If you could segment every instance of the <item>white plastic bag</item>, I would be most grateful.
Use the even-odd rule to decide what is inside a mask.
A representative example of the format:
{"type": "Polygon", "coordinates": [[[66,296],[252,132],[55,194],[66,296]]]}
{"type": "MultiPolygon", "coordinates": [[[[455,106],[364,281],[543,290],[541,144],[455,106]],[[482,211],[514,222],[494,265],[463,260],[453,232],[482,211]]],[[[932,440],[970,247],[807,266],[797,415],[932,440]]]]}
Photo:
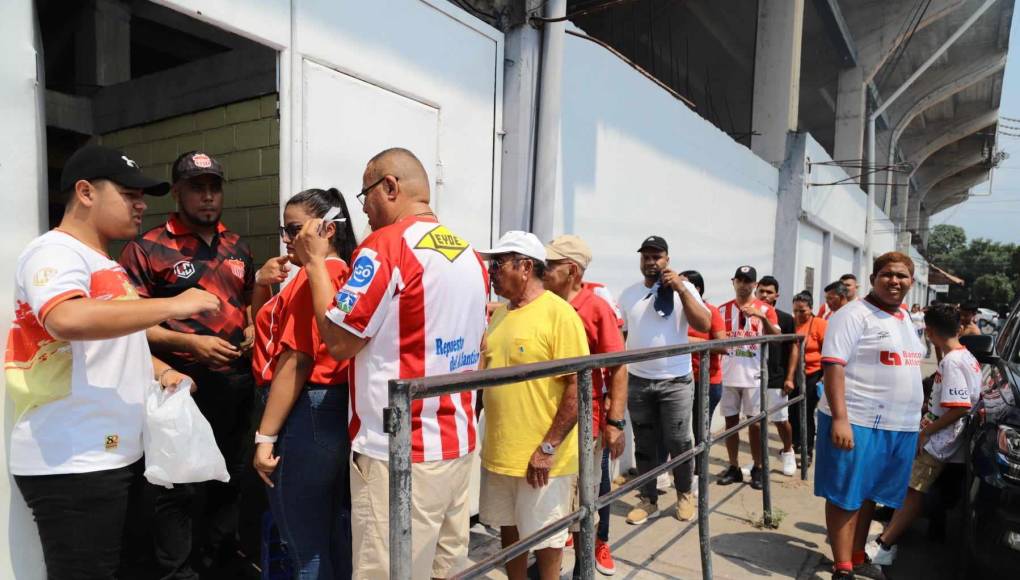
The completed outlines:
{"type": "Polygon", "coordinates": [[[145,416],[143,439],[146,469],[144,475],[150,483],[170,488],[178,484],[216,480],[227,482],[229,478],[224,459],[216,444],[212,428],[190,396],[191,380],[181,383],[175,392],[167,393],[156,381],[150,384],[145,400],[145,416]]]}

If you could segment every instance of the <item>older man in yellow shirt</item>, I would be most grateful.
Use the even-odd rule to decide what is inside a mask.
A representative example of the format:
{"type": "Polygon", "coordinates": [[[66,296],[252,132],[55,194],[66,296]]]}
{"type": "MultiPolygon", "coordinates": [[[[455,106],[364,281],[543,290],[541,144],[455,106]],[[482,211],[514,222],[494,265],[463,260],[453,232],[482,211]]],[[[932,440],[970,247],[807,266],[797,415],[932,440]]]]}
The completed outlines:
{"type": "MultiPolygon", "coordinates": [[[[569,512],[578,467],[577,414],[577,376],[569,375],[536,379],[489,389],[484,395],[485,433],[481,456],[483,465],[480,505],[480,520],[488,525],[501,527],[501,544],[505,547],[563,517],[569,512]]],[[[505,233],[494,248],[480,253],[489,261],[489,271],[495,292],[509,301],[494,311],[489,327],[484,358],[487,369],[589,355],[586,336],[580,318],[568,302],[544,289],[542,281],[546,256],[544,245],[533,234],[517,231],[505,233]]],[[[559,578],[562,550],[568,538],[566,529],[535,547],[540,577],[545,579],[559,578]]],[[[508,562],[506,570],[510,580],[526,579],[527,554],[508,562]]]]}

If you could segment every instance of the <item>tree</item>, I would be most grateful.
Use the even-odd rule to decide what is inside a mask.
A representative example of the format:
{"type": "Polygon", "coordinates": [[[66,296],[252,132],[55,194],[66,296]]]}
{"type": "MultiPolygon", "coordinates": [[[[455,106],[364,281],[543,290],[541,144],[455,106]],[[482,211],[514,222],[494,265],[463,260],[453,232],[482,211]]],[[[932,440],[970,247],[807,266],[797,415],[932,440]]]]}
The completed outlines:
{"type": "Polygon", "coordinates": [[[929,236],[927,248],[929,255],[934,257],[939,256],[944,256],[953,252],[956,250],[964,248],[967,242],[967,237],[964,229],[958,226],[943,224],[939,224],[932,228],[929,236]]]}
{"type": "Polygon", "coordinates": [[[984,274],[980,276],[974,281],[972,290],[974,298],[981,304],[996,305],[1008,303],[1013,299],[1014,291],[1013,285],[1009,277],[1003,273],[997,273],[993,274],[984,274]]]}

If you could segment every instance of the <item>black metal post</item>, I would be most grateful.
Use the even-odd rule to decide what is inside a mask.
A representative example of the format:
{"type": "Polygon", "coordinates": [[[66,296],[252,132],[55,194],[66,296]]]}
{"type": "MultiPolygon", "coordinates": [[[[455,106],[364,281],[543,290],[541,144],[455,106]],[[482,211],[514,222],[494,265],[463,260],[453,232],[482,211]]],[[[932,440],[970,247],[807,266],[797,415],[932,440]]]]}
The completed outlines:
{"type": "Polygon", "coordinates": [[[393,380],[389,382],[388,408],[384,412],[385,427],[390,436],[389,457],[389,542],[390,578],[397,580],[412,580],[411,499],[412,495],[411,466],[411,431],[410,420],[411,398],[410,389],[407,384],[393,380]]]}
{"type": "Polygon", "coordinates": [[[760,395],[762,416],[759,423],[760,435],[760,451],[762,476],[763,516],[763,524],[767,527],[772,527],[772,510],[770,477],[769,446],[768,442],[769,434],[768,427],[769,423],[768,392],[768,368],[769,344],[759,344],[760,354],[760,395]]]}
{"type": "Polygon", "coordinates": [[[595,564],[594,555],[597,511],[595,505],[596,493],[593,458],[595,444],[593,432],[592,370],[586,370],[578,373],[578,402],[579,407],[577,419],[578,424],[579,450],[579,502],[583,515],[580,521],[580,531],[575,553],[575,565],[582,580],[593,580],[595,576],[595,564]]]}
{"type": "Polygon", "coordinates": [[[703,351],[692,356],[700,356],[696,409],[695,431],[700,435],[696,438],[705,445],[700,457],[700,462],[695,462],[698,469],[698,510],[699,544],[702,568],[702,576],[704,580],[711,580],[713,576],[711,552],[711,539],[709,525],[709,463],[711,446],[707,443],[710,438],[711,420],[709,399],[710,395],[710,352],[703,351]]]}
{"type": "Polygon", "coordinates": [[[799,342],[800,356],[798,359],[798,363],[796,375],[796,380],[803,398],[798,404],[800,410],[799,414],[801,458],[801,479],[807,481],[809,467],[808,463],[809,451],[809,447],[807,427],[808,416],[808,395],[806,382],[805,365],[805,353],[807,341],[807,337],[801,337],[799,342]]]}

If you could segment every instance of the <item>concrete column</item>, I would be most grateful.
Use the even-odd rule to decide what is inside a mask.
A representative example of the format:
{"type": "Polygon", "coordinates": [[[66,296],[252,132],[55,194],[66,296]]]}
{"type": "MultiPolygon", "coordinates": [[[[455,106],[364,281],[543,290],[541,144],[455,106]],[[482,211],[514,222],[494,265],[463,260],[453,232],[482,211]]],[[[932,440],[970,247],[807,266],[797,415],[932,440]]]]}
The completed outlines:
{"type": "MultiPolygon", "coordinates": [[[[509,230],[530,230],[532,195],[534,180],[534,165],[538,79],[541,44],[541,31],[525,22],[509,28],[505,34],[503,122],[500,218],[498,236],[509,230]]],[[[541,4],[541,0],[528,0],[528,11],[532,10],[541,4]]]]}
{"type": "Polygon", "coordinates": [[[916,231],[920,226],[920,209],[921,201],[918,195],[915,194],[907,200],[906,229],[912,231],[916,231]]]}
{"type": "Polygon", "coordinates": [[[751,148],[760,157],[777,166],[783,163],[787,152],[786,141],[788,132],[797,130],[799,103],[799,82],[804,9],[804,0],[759,0],[752,113],[752,129],[751,148]]]}
{"type": "Polygon", "coordinates": [[[869,286],[868,280],[868,276],[870,273],[870,265],[865,272],[863,261],[863,258],[861,248],[855,247],[853,251],[852,266],[852,271],[857,275],[859,286],[862,287],[869,286]]]}
{"type": "MultiPolygon", "coordinates": [[[[560,153],[560,114],[562,102],[561,88],[566,25],[564,21],[546,22],[542,27],[541,62],[539,72],[538,103],[533,198],[531,212],[531,231],[543,241],[549,240],[553,237],[556,227],[556,200],[560,185],[559,165],[560,153]]],[[[549,19],[563,18],[567,9],[567,0],[546,0],[544,16],[549,19]]]]}
{"type": "Polygon", "coordinates": [[[75,76],[80,92],[89,93],[91,89],[111,85],[130,80],[130,11],[127,5],[117,0],[90,0],[89,7],[83,11],[81,20],[75,35],[75,76]]]}
{"type": "Polygon", "coordinates": [[[909,176],[904,173],[895,173],[893,178],[896,184],[893,191],[890,218],[898,229],[896,248],[899,252],[908,253],[911,245],[911,235],[907,227],[909,208],[909,200],[911,196],[911,185],[909,176]]]}
{"type": "Polygon", "coordinates": [[[863,70],[860,66],[842,70],[839,74],[836,107],[834,159],[841,161],[850,160],[859,160],[863,158],[863,143],[866,124],[866,89],[863,70]]]}
{"type": "Polygon", "coordinates": [[[930,233],[929,229],[930,225],[930,214],[925,211],[921,211],[920,214],[919,228],[918,232],[921,239],[921,245],[923,249],[926,249],[930,233]]]}
{"type": "Polygon", "coordinates": [[[790,289],[782,293],[781,308],[790,311],[792,304],[791,300],[797,285],[797,255],[799,237],[800,217],[802,211],[806,170],[806,133],[788,132],[786,140],[784,160],[780,168],[778,185],[772,273],[779,283],[781,289],[790,289]]]}
{"type": "Polygon", "coordinates": [[[828,230],[823,233],[823,250],[820,277],[820,283],[816,289],[814,298],[817,305],[820,305],[824,297],[824,287],[833,281],[831,261],[832,255],[832,244],[833,234],[828,230]]]}

